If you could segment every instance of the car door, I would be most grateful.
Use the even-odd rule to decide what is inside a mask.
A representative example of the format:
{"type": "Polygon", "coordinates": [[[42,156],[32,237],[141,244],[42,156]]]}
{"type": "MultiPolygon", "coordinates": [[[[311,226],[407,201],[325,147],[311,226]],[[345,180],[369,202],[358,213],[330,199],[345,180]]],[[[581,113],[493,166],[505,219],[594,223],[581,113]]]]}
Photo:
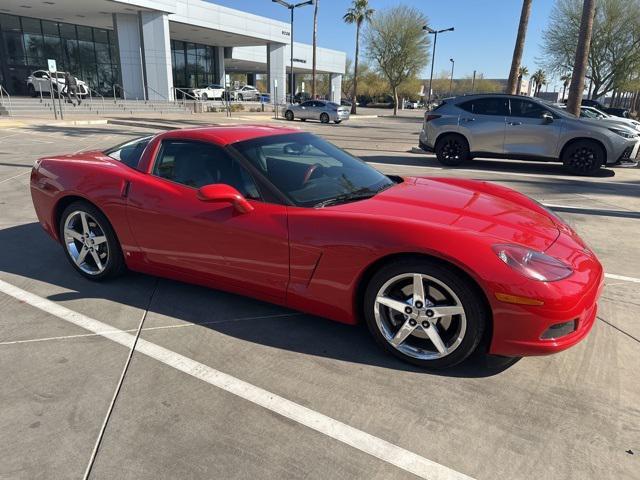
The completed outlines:
{"type": "Polygon", "coordinates": [[[47,93],[50,91],[50,81],[49,76],[46,72],[42,71],[38,71],[33,73],[33,84],[35,91],[39,94],[40,92],[47,93]]]}
{"type": "Polygon", "coordinates": [[[484,152],[489,153],[500,154],[504,153],[504,140],[506,121],[508,110],[508,98],[501,96],[488,96],[469,100],[458,105],[464,111],[459,118],[460,129],[468,139],[471,152],[480,153],[484,152]]]}
{"type": "Polygon", "coordinates": [[[521,156],[544,157],[550,158],[556,156],[556,149],[564,121],[557,115],[539,103],[526,99],[519,99],[511,98],[510,103],[510,114],[506,122],[505,145],[505,154],[511,154],[521,156]]]}
{"type": "Polygon", "coordinates": [[[307,101],[302,103],[299,107],[297,115],[299,118],[310,119],[314,109],[314,102],[312,101],[307,101]]]}
{"type": "Polygon", "coordinates": [[[255,182],[245,169],[222,148],[212,144],[193,140],[165,139],[159,146],[153,165],[148,174],[142,174],[132,180],[128,193],[128,216],[131,229],[146,262],[151,266],[166,271],[178,272],[198,281],[245,293],[268,300],[283,302],[289,274],[287,218],[285,206],[263,202],[255,182]],[[197,188],[214,183],[227,183],[242,193],[254,208],[251,213],[239,213],[231,204],[203,202],[197,198],[197,188]]]}
{"type": "Polygon", "coordinates": [[[327,109],[327,103],[322,101],[314,101],[313,104],[313,113],[311,116],[311,118],[319,120],[322,113],[326,111],[327,109]]]}

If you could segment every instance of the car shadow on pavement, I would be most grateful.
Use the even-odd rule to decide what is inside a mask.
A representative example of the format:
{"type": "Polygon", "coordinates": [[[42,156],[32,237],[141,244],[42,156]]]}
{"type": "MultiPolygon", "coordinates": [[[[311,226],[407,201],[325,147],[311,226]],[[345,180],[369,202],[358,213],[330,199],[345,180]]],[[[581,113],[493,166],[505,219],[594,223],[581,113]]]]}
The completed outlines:
{"type": "MultiPolygon", "coordinates": [[[[495,171],[514,173],[536,174],[543,175],[556,176],[560,175],[565,176],[570,175],[563,167],[562,163],[550,162],[531,162],[507,160],[474,158],[457,167],[447,167],[438,162],[434,154],[420,152],[402,156],[368,155],[359,156],[361,159],[367,162],[372,162],[391,165],[410,166],[437,167],[444,170],[456,170],[461,169],[484,170],[488,172],[495,171]]],[[[585,177],[575,176],[576,180],[583,178],[604,178],[616,176],[616,173],[613,169],[607,168],[601,168],[597,175],[590,177],[585,177]]]]}
{"type": "Polygon", "coordinates": [[[481,378],[500,374],[519,360],[475,354],[459,366],[440,372],[427,371],[403,362],[386,353],[376,345],[364,325],[352,326],[300,313],[237,295],[163,279],[157,285],[154,277],[130,272],[122,277],[108,282],[92,282],[81,277],[68,263],[60,246],[46,235],[37,222],[0,230],[0,271],[52,285],[54,291],[61,288],[69,291],[50,295],[47,299],[58,302],[86,299],[103,299],[140,309],[149,309],[149,313],[161,315],[164,323],[181,324],[186,321],[196,328],[208,328],[235,338],[280,349],[344,361],[431,375],[468,378],[481,378]],[[149,302],[149,296],[157,288],[153,301],[149,302]]]}

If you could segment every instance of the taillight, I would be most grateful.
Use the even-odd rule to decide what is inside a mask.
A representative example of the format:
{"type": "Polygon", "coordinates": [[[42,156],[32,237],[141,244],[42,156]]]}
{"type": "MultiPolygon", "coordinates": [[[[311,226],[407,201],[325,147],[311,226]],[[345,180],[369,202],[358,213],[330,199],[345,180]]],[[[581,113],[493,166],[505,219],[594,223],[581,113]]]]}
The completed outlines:
{"type": "Polygon", "coordinates": [[[426,114],[425,121],[427,122],[437,119],[441,117],[441,115],[433,114],[428,114],[427,116],[426,114]]]}

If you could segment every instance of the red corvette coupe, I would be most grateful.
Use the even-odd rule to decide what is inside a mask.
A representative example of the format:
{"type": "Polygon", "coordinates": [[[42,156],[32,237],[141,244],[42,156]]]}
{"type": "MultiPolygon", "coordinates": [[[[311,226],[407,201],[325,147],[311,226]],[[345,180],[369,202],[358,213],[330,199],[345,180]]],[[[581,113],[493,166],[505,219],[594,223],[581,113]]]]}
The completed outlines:
{"type": "Polygon", "coordinates": [[[314,135],[292,129],[261,126],[230,126],[178,130],[132,141],[111,149],[39,159],[31,174],[31,194],[40,223],[53,238],[60,242],[71,265],[83,276],[97,281],[113,277],[128,269],[199,284],[246,295],[349,324],[363,320],[380,345],[402,359],[431,369],[456,365],[477,349],[506,357],[554,353],[576,344],[588,334],[595,320],[597,299],[604,281],[600,262],[572,229],[538,203],[510,189],[488,183],[461,179],[385,176],[358,159],[314,135]]]}

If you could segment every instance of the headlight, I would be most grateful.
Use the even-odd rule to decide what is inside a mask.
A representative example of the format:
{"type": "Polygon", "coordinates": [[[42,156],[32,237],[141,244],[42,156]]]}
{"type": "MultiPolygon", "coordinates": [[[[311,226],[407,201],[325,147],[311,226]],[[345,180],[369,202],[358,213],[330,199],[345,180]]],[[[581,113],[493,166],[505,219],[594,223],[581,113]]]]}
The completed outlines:
{"type": "Polygon", "coordinates": [[[537,251],[517,245],[494,245],[493,250],[504,263],[528,278],[544,282],[561,280],[569,276],[573,271],[571,267],[558,259],[537,251]]]}
{"type": "Polygon", "coordinates": [[[609,130],[625,138],[629,139],[633,139],[637,137],[636,133],[628,132],[629,131],[613,128],[609,128],[609,130]]]}

